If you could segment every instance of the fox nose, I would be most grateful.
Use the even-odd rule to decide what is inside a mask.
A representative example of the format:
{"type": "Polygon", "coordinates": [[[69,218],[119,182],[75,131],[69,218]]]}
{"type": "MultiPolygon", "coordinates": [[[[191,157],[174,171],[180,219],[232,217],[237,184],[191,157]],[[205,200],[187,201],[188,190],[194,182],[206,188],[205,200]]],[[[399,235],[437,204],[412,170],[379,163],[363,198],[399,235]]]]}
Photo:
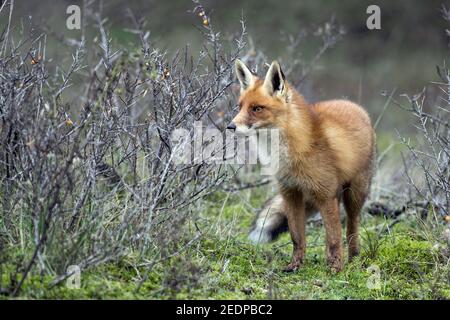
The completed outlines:
{"type": "Polygon", "coordinates": [[[229,129],[234,131],[236,129],[236,125],[232,122],[231,122],[227,125],[227,129],[229,129]]]}

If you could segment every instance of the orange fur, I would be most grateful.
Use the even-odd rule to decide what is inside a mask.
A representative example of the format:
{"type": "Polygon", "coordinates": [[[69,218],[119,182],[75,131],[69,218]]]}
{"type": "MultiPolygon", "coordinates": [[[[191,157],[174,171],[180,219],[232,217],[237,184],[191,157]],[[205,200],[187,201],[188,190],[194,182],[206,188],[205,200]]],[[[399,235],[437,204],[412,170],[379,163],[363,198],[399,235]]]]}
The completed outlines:
{"type": "Polygon", "coordinates": [[[282,149],[280,168],[277,175],[280,192],[283,199],[290,233],[294,244],[292,261],[285,270],[294,271],[303,263],[305,251],[305,205],[312,205],[321,212],[326,232],[327,261],[333,270],[340,271],[343,263],[342,250],[341,227],[339,217],[339,202],[342,197],[347,213],[347,238],[350,259],[358,253],[358,234],[359,214],[369,191],[373,168],[375,144],[375,134],[368,114],[361,106],[346,100],[334,100],[308,104],[300,94],[286,82],[278,64],[274,62],[264,81],[255,76],[251,78],[240,69],[246,67],[237,63],[242,89],[239,101],[240,111],[232,121],[237,128],[276,128],[280,130],[282,149]],[[244,83],[250,84],[246,88],[244,83]]]}

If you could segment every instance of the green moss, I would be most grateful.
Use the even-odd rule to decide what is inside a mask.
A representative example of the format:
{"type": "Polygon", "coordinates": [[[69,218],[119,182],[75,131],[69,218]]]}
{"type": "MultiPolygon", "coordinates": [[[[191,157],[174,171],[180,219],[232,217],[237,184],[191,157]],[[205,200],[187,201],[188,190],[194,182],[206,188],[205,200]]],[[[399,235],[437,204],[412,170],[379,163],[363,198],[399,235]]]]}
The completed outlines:
{"type": "Polygon", "coordinates": [[[402,275],[410,278],[411,279],[416,279],[420,274],[428,272],[434,265],[434,261],[430,243],[427,241],[422,241],[414,240],[405,235],[402,235],[394,237],[385,242],[380,246],[378,262],[381,268],[387,272],[398,275],[402,275]]]}
{"type": "MultiPolygon", "coordinates": [[[[119,261],[112,262],[83,271],[80,289],[68,289],[64,282],[51,288],[52,276],[32,273],[25,283],[21,298],[72,299],[167,299],[171,298],[184,299],[401,299],[417,299],[450,298],[449,272],[447,264],[440,262],[431,242],[424,237],[418,226],[413,227],[410,220],[401,221],[387,232],[375,232],[375,226],[383,225],[383,219],[364,217],[362,235],[362,254],[351,263],[347,263],[343,271],[337,274],[332,273],[325,264],[324,249],[324,231],[322,226],[316,223],[307,225],[307,245],[306,262],[298,272],[287,274],[281,271],[289,261],[292,248],[288,234],[283,234],[274,244],[252,245],[246,239],[247,230],[254,216],[254,210],[262,203],[266,193],[252,190],[248,195],[237,195],[216,194],[204,202],[204,210],[201,214],[204,219],[198,224],[205,234],[196,245],[150,269],[140,263],[137,254],[130,254],[119,261]],[[379,269],[380,289],[369,289],[368,282],[373,275],[369,269],[375,267],[379,269]],[[378,243],[369,250],[369,240],[378,243]],[[145,276],[146,280],[140,284],[140,279],[145,276]],[[369,254],[372,249],[376,254],[369,254]]],[[[1,287],[7,287],[12,264],[1,273],[1,287]]]]}

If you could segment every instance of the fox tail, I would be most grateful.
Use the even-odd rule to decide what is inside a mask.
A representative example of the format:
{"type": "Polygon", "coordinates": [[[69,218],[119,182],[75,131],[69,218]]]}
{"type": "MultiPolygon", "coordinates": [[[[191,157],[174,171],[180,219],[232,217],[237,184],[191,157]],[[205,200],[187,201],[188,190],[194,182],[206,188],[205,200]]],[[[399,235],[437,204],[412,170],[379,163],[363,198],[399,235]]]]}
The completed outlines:
{"type": "Polygon", "coordinates": [[[266,201],[261,210],[258,212],[254,221],[248,237],[251,242],[256,243],[266,243],[274,240],[282,233],[288,230],[287,219],[285,215],[285,206],[282,198],[279,194],[266,201]]]}
{"type": "MultiPolygon", "coordinates": [[[[267,243],[276,240],[279,235],[287,231],[288,231],[288,226],[284,201],[281,195],[278,194],[266,201],[261,210],[257,213],[249,234],[248,237],[251,242],[256,243],[267,243]]],[[[306,202],[305,212],[307,221],[316,221],[321,219],[317,209],[306,202]]]]}

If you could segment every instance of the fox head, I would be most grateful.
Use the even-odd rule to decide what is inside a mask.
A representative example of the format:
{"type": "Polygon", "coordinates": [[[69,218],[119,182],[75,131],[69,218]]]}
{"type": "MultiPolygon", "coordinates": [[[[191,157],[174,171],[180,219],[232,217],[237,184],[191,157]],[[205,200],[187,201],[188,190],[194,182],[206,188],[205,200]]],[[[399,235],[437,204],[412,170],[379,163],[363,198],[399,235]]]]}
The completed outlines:
{"type": "Polygon", "coordinates": [[[233,130],[238,134],[248,134],[254,130],[262,128],[276,128],[281,126],[288,116],[291,97],[291,90],[288,85],[284,75],[278,62],[274,61],[268,70],[264,80],[257,78],[241,60],[237,59],[235,63],[235,71],[241,87],[241,92],[238,105],[239,111],[227,128],[233,130]]]}

